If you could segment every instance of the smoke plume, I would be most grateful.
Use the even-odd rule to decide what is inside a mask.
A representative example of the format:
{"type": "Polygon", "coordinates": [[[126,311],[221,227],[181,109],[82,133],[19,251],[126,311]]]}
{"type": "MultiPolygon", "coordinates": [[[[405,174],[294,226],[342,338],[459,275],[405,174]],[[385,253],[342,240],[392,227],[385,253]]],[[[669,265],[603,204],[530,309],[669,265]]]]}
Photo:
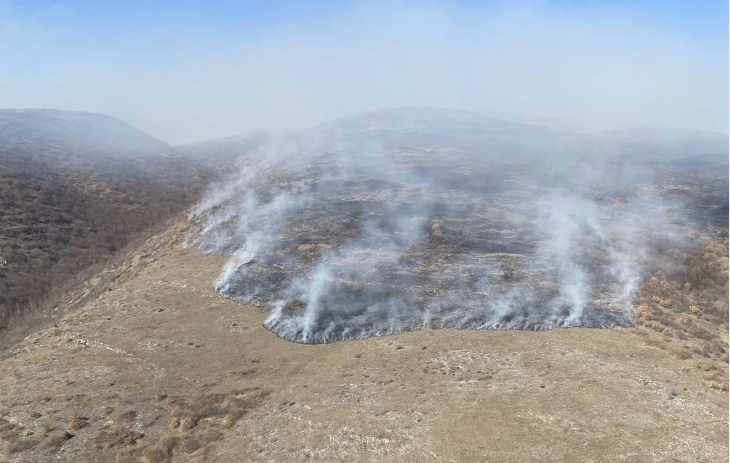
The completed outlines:
{"type": "Polygon", "coordinates": [[[513,123],[465,112],[433,110],[395,110],[368,114],[297,132],[284,133],[239,157],[237,171],[213,189],[191,214],[199,230],[189,243],[207,253],[222,253],[230,256],[215,286],[217,291],[268,312],[266,327],[283,338],[302,343],[319,343],[384,335],[422,328],[518,329],[539,330],[570,326],[607,327],[632,323],[632,300],[657,241],[679,242],[692,222],[671,219],[682,206],[665,199],[656,188],[658,174],[641,157],[627,156],[631,145],[612,135],[564,132],[544,126],[513,123]]]}

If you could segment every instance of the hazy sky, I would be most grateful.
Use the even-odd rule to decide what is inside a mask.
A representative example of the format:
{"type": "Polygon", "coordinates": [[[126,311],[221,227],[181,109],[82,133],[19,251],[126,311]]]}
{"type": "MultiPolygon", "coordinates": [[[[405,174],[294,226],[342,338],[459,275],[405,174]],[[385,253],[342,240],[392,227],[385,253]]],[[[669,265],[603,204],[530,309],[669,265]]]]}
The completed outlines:
{"type": "Polygon", "coordinates": [[[254,129],[305,126],[360,111],[401,106],[429,106],[576,118],[616,120],[728,132],[728,1],[583,2],[575,0],[531,2],[424,1],[382,2],[270,2],[139,0],[114,3],[88,0],[45,1],[35,0],[0,1],[0,107],[44,107],[93,111],[115,116],[166,141],[180,143],[230,135],[254,129]]]}

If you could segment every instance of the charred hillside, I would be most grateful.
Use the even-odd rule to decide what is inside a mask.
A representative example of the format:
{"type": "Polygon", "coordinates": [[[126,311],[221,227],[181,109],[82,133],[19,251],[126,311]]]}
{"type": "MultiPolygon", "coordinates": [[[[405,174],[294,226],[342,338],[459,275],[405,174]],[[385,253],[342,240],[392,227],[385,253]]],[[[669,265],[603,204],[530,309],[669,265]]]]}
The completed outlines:
{"type": "Polygon", "coordinates": [[[0,261],[0,327],[6,327],[14,318],[45,300],[82,270],[105,259],[121,249],[146,230],[187,207],[196,200],[211,176],[210,172],[199,164],[176,154],[169,145],[118,120],[107,116],[73,111],[41,110],[1,110],[0,115],[0,261]]]}
{"type": "MultiPolygon", "coordinates": [[[[635,304],[643,283],[667,265],[669,254],[700,252],[699,246],[723,236],[727,229],[727,149],[724,137],[695,132],[647,129],[599,132],[566,131],[543,125],[513,122],[461,111],[403,109],[367,114],[268,139],[257,146],[243,145],[230,177],[208,193],[191,215],[200,231],[190,242],[207,253],[230,255],[215,289],[243,302],[257,304],[270,315],[266,326],[282,337],[299,342],[327,342],[395,333],[427,327],[485,328],[537,330],[571,326],[604,327],[633,324],[635,304]]],[[[688,275],[673,268],[677,281],[688,275]]],[[[728,317],[719,312],[718,323],[725,323],[728,317]]]]}

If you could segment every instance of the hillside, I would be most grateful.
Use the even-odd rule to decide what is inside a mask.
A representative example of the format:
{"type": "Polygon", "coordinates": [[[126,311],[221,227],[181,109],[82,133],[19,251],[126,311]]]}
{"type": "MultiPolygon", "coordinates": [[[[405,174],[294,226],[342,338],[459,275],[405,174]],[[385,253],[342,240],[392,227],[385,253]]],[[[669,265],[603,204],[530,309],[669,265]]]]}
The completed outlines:
{"type": "Polygon", "coordinates": [[[127,157],[138,155],[158,154],[169,149],[169,145],[115,118],[100,114],[66,110],[38,109],[0,109],[0,135],[5,146],[11,148],[20,148],[24,146],[35,149],[41,146],[46,150],[45,154],[49,154],[57,149],[65,158],[77,154],[81,156],[93,154],[97,159],[105,154],[127,157]]]}
{"type": "MultiPolygon", "coordinates": [[[[408,109],[365,114],[298,131],[260,133],[172,149],[141,134],[139,140],[93,149],[29,130],[27,144],[3,151],[10,214],[3,215],[2,239],[12,243],[4,274],[35,292],[23,304],[54,295],[53,319],[0,353],[0,457],[18,463],[49,461],[126,463],[344,461],[424,462],[537,461],[728,461],[728,189],[727,136],[688,131],[636,129],[578,131],[457,111],[408,109]],[[104,261],[125,244],[132,249],[104,261]]],[[[89,115],[87,128],[137,138],[136,130],[89,115]]]]}
{"type": "Polygon", "coordinates": [[[0,327],[7,328],[21,314],[40,304],[52,295],[62,293],[66,284],[90,265],[103,262],[145,231],[188,206],[196,200],[210,178],[210,172],[198,164],[175,154],[170,146],[114,118],[102,115],[70,111],[46,110],[0,110],[0,256],[0,327]]]}
{"type": "MultiPolygon", "coordinates": [[[[421,144],[426,136],[429,143],[453,146],[454,142],[464,143],[467,139],[472,147],[488,141],[493,145],[506,141],[526,143],[534,147],[537,143],[562,144],[561,148],[578,149],[598,149],[600,154],[632,153],[641,156],[654,156],[661,152],[664,156],[688,156],[720,163],[727,163],[727,136],[710,132],[660,127],[629,126],[618,124],[596,124],[585,121],[568,122],[561,119],[492,116],[468,111],[431,108],[397,108],[370,112],[342,118],[301,131],[258,131],[178,146],[176,150],[182,155],[224,171],[237,158],[246,158],[260,154],[261,150],[275,145],[284,149],[302,141],[302,137],[341,143],[358,134],[376,136],[379,143],[386,145],[394,140],[402,145],[411,141],[421,144]]],[[[597,153],[590,150],[584,154],[597,153]]]]}
{"type": "MultiPolygon", "coordinates": [[[[557,130],[545,125],[506,121],[466,111],[401,109],[365,114],[278,136],[242,150],[235,167],[191,213],[198,232],[190,242],[205,253],[229,256],[215,287],[219,292],[270,314],[265,326],[288,340],[307,343],[328,343],[426,328],[515,329],[540,330],[570,326],[603,328],[632,325],[638,288],[658,272],[670,275],[678,289],[687,282],[694,288],[691,295],[677,299],[675,310],[684,311],[696,305],[726,324],[727,298],[721,298],[723,273],[698,268],[699,248],[727,235],[727,146],[720,143],[724,136],[687,131],[635,129],[592,133],[557,130]]],[[[724,356],[720,340],[715,354],[724,356]]]]}
{"type": "MultiPolygon", "coordinates": [[[[319,345],[301,345],[281,339],[262,327],[267,315],[217,294],[212,288],[226,259],[181,248],[190,226],[182,221],[150,240],[122,264],[103,273],[63,301],[70,308],[77,299],[99,295],[77,310],[64,311],[56,326],[37,331],[0,359],[0,451],[9,462],[24,463],[45,461],[102,462],[280,462],[303,461],[462,462],[709,461],[727,461],[728,393],[708,387],[718,362],[698,355],[681,359],[645,342],[644,328],[587,329],[576,328],[537,332],[508,330],[424,330],[393,336],[319,345]]],[[[657,342],[679,349],[691,343],[675,337],[657,342]]]]}
{"type": "Polygon", "coordinates": [[[242,156],[255,152],[263,145],[286,133],[287,132],[267,131],[259,131],[220,139],[207,140],[201,142],[182,145],[175,147],[176,152],[196,162],[202,163],[208,167],[220,172],[224,172],[229,171],[235,159],[242,156]]]}

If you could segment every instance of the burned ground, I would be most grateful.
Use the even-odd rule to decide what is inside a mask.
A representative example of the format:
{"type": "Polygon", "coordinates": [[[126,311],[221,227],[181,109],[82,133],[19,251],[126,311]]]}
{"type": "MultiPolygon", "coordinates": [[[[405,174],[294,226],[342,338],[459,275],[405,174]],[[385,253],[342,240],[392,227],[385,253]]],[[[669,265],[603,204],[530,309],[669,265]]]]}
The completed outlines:
{"type": "Polygon", "coordinates": [[[284,338],[300,342],[326,342],[402,332],[422,328],[498,328],[539,330],[562,326],[608,327],[632,324],[635,298],[642,282],[662,267],[667,251],[688,252],[716,239],[727,229],[727,170],[712,151],[706,157],[685,150],[662,152],[662,143],[611,141],[602,136],[556,132],[543,127],[485,120],[466,114],[439,119],[411,115],[373,127],[355,119],[266,144],[239,160],[240,167],[201,203],[192,218],[199,230],[190,243],[206,252],[232,256],[215,287],[224,294],[259,307],[270,314],[267,327],[284,338]]]}

